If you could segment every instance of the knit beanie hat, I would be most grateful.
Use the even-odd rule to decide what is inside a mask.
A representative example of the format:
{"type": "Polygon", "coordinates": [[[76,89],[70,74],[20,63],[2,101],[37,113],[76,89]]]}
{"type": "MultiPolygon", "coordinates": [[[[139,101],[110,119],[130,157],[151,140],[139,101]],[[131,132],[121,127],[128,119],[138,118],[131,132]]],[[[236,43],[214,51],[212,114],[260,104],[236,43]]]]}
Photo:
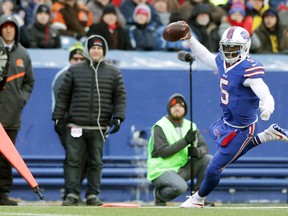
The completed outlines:
{"type": "Polygon", "coordinates": [[[94,46],[98,46],[102,47],[104,56],[105,56],[106,52],[106,48],[105,44],[106,45],[103,39],[100,37],[96,35],[94,36],[93,37],[89,39],[87,46],[88,50],[89,50],[94,46]]]}
{"type": "Polygon", "coordinates": [[[103,12],[102,16],[104,16],[106,14],[112,14],[110,13],[117,15],[116,9],[115,8],[113,4],[109,4],[107,5],[103,8],[103,12]]]}
{"type": "Polygon", "coordinates": [[[185,103],[183,99],[184,98],[178,97],[173,98],[170,102],[170,108],[174,106],[174,105],[178,103],[179,104],[183,107],[185,107],[185,103]]]}
{"type": "Polygon", "coordinates": [[[148,19],[147,18],[147,23],[149,23],[151,19],[151,11],[148,5],[144,4],[138,4],[134,10],[134,12],[133,17],[135,21],[135,19],[136,15],[141,14],[146,15],[148,19]]]}
{"type": "Polygon", "coordinates": [[[171,12],[169,19],[169,23],[180,21],[185,19],[184,18],[183,14],[179,11],[175,11],[171,12]]]}
{"type": "Polygon", "coordinates": [[[264,12],[262,15],[262,18],[266,16],[270,15],[278,17],[278,13],[277,10],[276,10],[272,8],[269,8],[265,11],[264,12]]]}
{"type": "Polygon", "coordinates": [[[170,112],[171,107],[172,107],[176,104],[178,103],[179,104],[184,107],[185,110],[184,117],[187,113],[187,104],[185,99],[184,96],[178,93],[173,94],[170,98],[169,98],[167,106],[167,111],[170,116],[171,116],[171,110],[170,112]]]}
{"type": "Polygon", "coordinates": [[[82,55],[83,57],[83,52],[84,48],[81,42],[77,42],[74,44],[69,48],[70,52],[69,56],[69,60],[71,60],[75,54],[82,55]]]}
{"type": "Polygon", "coordinates": [[[194,9],[192,11],[189,19],[193,21],[199,14],[208,14],[210,18],[211,21],[211,5],[207,3],[203,3],[205,4],[201,4],[195,5],[194,9]]]}
{"type": "Polygon", "coordinates": [[[237,3],[233,3],[230,8],[229,13],[229,17],[232,13],[236,12],[240,12],[245,18],[246,14],[245,7],[241,2],[235,2],[237,3]]]}
{"type": "Polygon", "coordinates": [[[40,6],[39,4],[36,10],[36,14],[44,12],[50,15],[50,10],[49,6],[48,6],[44,4],[40,4],[40,6]]]}

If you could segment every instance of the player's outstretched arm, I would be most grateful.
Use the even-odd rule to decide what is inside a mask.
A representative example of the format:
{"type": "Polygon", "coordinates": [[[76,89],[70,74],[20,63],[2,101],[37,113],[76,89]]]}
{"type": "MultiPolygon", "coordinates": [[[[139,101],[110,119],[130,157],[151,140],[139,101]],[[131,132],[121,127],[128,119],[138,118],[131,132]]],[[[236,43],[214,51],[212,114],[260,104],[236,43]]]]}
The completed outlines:
{"type": "Polygon", "coordinates": [[[260,100],[259,108],[261,113],[260,118],[265,121],[269,120],[269,119],[271,115],[274,111],[275,104],[273,96],[272,96],[268,87],[262,78],[258,78],[254,79],[246,79],[244,83],[245,86],[249,86],[257,96],[260,100]]]}
{"type": "Polygon", "coordinates": [[[188,29],[189,27],[189,30],[185,36],[186,37],[181,38],[181,40],[188,40],[188,43],[191,50],[194,55],[206,65],[216,70],[217,70],[217,67],[215,59],[217,57],[213,54],[204,46],[197,40],[191,35],[191,31],[189,25],[184,21],[179,21],[182,22],[188,29]]]}

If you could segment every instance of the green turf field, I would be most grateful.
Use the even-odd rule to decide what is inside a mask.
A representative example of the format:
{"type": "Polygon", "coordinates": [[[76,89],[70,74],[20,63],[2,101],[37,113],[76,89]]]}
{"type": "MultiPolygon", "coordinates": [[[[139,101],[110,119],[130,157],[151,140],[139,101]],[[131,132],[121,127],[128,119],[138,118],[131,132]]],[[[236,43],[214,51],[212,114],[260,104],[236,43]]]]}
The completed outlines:
{"type": "Polygon", "coordinates": [[[102,216],[151,216],[199,216],[248,216],[288,216],[288,204],[278,205],[267,204],[257,205],[244,204],[240,205],[222,205],[214,207],[209,207],[201,209],[181,209],[176,206],[164,207],[156,207],[148,205],[144,205],[139,208],[117,208],[89,207],[85,206],[69,207],[63,207],[58,205],[52,204],[33,205],[29,204],[30,205],[24,205],[12,207],[4,206],[0,207],[0,216],[4,215],[11,216],[67,216],[71,215],[84,216],[95,216],[93,215],[102,216]]]}

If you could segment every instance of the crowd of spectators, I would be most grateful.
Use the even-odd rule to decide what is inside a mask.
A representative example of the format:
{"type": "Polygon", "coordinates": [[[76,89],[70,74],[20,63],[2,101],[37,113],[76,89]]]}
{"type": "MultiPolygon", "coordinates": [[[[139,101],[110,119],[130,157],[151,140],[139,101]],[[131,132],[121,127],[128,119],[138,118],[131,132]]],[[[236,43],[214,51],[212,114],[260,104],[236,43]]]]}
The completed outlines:
{"type": "Polygon", "coordinates": [[[0,0],[1,5],[0,14],[13,14],[17,20],[20,28],[20,41],[25,48],[66,48],[77,41],[84,42],[90,35],[95,34],[103,36],[107,41],[110,49],[127,50],[139,50],[150,51],[154,50],[171,51],[185,50],[189,47],[181,41],[177,42],[167,42],[162,37],[162,31],[169,23],[181,20],[186,21],[190,26],[193,36],[212,52],[217,52],[220,38],[225,29],[231,26],[240,26],[244,28],[251,34],[252,40],[251,53],[288,53],[288,0],[0,0]]]}

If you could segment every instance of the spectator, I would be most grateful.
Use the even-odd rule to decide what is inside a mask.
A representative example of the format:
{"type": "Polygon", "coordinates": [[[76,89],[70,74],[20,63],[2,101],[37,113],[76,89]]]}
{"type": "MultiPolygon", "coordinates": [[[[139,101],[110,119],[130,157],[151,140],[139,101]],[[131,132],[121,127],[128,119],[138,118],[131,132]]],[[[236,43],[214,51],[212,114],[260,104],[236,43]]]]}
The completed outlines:
{"type": "Polygon", "coordinates": [[[153,5],[156,10],[158,13],[161,21],[163,25],[167,25],[169,24],[169,20],[171,13],[171,12],[180,10],[179,9],[179,4],[177,0],[153,0],[153,5]]]}
{"type": "Polygon", "coordinates": [[[145,4],[149,7],[150,11],[150,18],[149,27],[156,29],[162,25],[159,15],[154,7],[150,4],[148,0],[122,0],[124,1],[120,4],[119,8],[121,12],[124,16],[126,20],[126,25],[133,25],[135,21],[134,18],[134,12],[137,5],[141,4],[145,4]]]}
{"type": "Polygon", "coordinates": [[[20,7],[17,7],[15,6],[13,1],[11,0],[3,0],[3,4],[1,5],[2,13],[1,15],[13,15],[15,18],[18,24],[20,32],[20,41],[21,45],[25,47],[25,48],[29,48],[29,41],[28,34],[25,27],[24,22],[25,13],[24,12],[20,7]]]}
{"type": "Polygon", "coordinates": [[[34,15],[35,9],[39,4],[43,4],[47,5],[50,10],[52,5],[52,0],[28,0],[26,1],[22,1],[23,9],[25,12],[25,18],[24,23],[25,21],[25,26],[29,26],[29,25],[34,23],[34,15]]]}
{"type": "Polygon", "coordinates": [[[191,13],[196,10],[194,10],[195,6],[204,4],[208,4],[209,6],[209,10],[211,14],[212,19],[215,24],[218,25],[221,23],[222,17],[226,15],[226,14],[225,10],[220,7],[216,6],[213,4],[208,1],[210,0],[186,0],[182,5],[180,8],[180,11],[183,15],[185,21],[187,21],[191,15],[191,13]]]}
{"type": "Polygon", "coordinates": [[[30,46],[28,47],[33,48],[49,48],[47,49],[56,48],[61,48],[61,45],[60,36],[58,32],[55,28],[50,25],[50,15],[51,17],[49,5],[48,6],[44,4],[39,4],[35,9],[34,19],[35,19],[33,24],[29,25],[27,28],[27,32],[29,36],[30,46]]]}
{"type": "Polygon", "coordinates": [[[52,14],[52,19],[51,21],[53,26],[59,31],[60,35],[62,35],[72,37],[78,40],[81,40],[81,38],[85,37],[86,34],[93,22],[93,16],[91,12],[83,5],[79,3],[77,3],[77,0],[65,0],[62,2],[55,2],[52,6],[51,12],[52,14]]]}
{"type": "Polygon", "coordinates": [[[104,7],[100,22],[91,26],[87,34],[88,38],[91,35],[96,35],[94,34],[100,35],[106,39],[109,49],[114,50],[116,49],[121,50],[132,50],[132,47],[128,29],[122,27],[121,23],[119,22],[116,10],[112,3],[108,5],[104,7]]]}
{"type": "Polygon", "coordinates": [[[186,182],[191,179],[191,164],[189,158],[189,156],[193,157],[194,168],[194,172],[196,175],[197,181],[195,189],[198,190],[204,178],[207,167],[211,160],[212,156],[208,154],[208,147],[203,138],[200,134],[195,123],[193,123],[193,132],[191,129],[191,121],[187,120],[184,118],[187,113],[187,104],[184,97],[180,94],[176,93],[171,96],[168,101],[167,108],[168,115],[164,116],[158,121],[154,125],[151,130],[151,136],[148,143],[147,175],[147,179],[155,186],[154,193],[155,205],[160,206],[167,206],[166,202],[174,199],[187,191],[188,186],[186,182]],[[189,146],[193,143],[193,147],[189,146]]]}
{"type": "Polygon", "coordinates": [[[151,12],[149,7],[145,4],[138,4],[133,13],[134,19],[134,25],[131,25],[129,29],[132,47],[136,50],[142,50],[149,51],[156,50],[157,48],[157,34],[156,30],[153,26],[149,25],[149,23],[151,19],[151,12]]]}
{"type": "Polygon", "coordinates": [[[65,180],[65,188],[67,196],[62,205],[67,206],[78,205],[81,191],[81,164],[83,152],[86,151],[88,156],[88,166],[86,196],[86,205],[97,206],[103,205],[99,198],[102,169],[102,162],[103,148],[110,125],[114,125],[109,134],[117,132],[125,118],[126,100],[126,94],[122,76],[118,68],[103,61],[108,51],[107,43],[104,38],[98,35],[92,35],[86,41],[83,54],[86,60],[80,63],[70,66],[64,78],[59,91],[53,115],[53,120],[55,121],[56,127],[65,128],[68,134],[66,137],[66,146],[67,152],[65,180]],[[65,122],[65,113],[68,113],[68,118],[65,122]]]}
{"type": "Polygon", "coordinates": [[[196,6],[195,6],[187,23],[188,23],[192,32],[192,33],[196,39],[204,45],[209,51],[214,52],[218,52],[219,46],[220,37],[218,33],[218,29],[217,25],[213,22],[211,15],[211,11],[210,10],[211,8],[209,4],[200,4],[196,6]]]}
{"type": "MultiPolygon", "coordinates": [[[[174,42],[170,42],[165,40],[162,35],[164,28],[166,28],[167,25],[163,25],[157,29],[157,48],[158,50],[171,51],[179,51],[181,50],[190,51],[189,45],[188,45],[187,41],[183,41],[181,40],[174,42]]],[[[183,20],[183,18],[182,14],[178,11],[175,11],[171,13],[169,23],[175,22],[183,20]]]]}
{"type": "MultiPolygon", "coordinates": [[[[58,92],[65,75],[68,71],[69,66],[73,65],[77,63],[82,62],[84,61],[83,50],[83,46],[81,42],[77,42],[70,47],[69,51],[69,65],[68,65],[61,70],[56,74],[52,83],[52,110],[54,110],[55,104],[55,98],[57,98],[58,92]]],[[[66,167],[65,165],[67,156],[66,147],[66,129],[67,128],[55,127],[55,131],[58,135],[60,141],[65,151],[64,170],[64,177],[66,172],[66,167]]],[[[87,158],[87,154],[85,151],[83,154],[81,166],[81,177],[80,181],[82,185],[83,180],[87,177],[87,171],[88,167],[87,158]]],[[[66,198],[66,192],[64,189],[63,200],[67,199],[66,198]]],[[[67,113],[64,120],[66,121],[67,117],[67,113]]]]}
{"type": "Polygon", "coordinates": [[[224,18],[219,26],[219,35],[221,36],[224,32],[225,30],[231,26],[239,26],[244,28],[248,31],[251,36],[252,34],[252,16],[246,14],[246,10],[245,5],[241,2],[234,2],[230,7],[228,14],[225,21],[224,22],[224,18]]]}
{"type": "Polygon", "coordinates": [[[259,53],[288,53],[288,29],[284,26],[280,22],[278,14],[276,10],[272,8],[269,8],[263,13],[262,18],[262,23],[254,32],[253,37],[255,37],[260,40],[260,44],[259,48],[254,52],[259,53]]]}
{"type": "Polygon", "coordinates": [[[262,22],[262,15],[269,7],[269,5],[264,2],[266,1],[262,0],[249,0],[250,10],[252,11],[250,11],[252,18],[252,31],[253,33],[255,29],[259,27],[262,22]]]}
{"type": "MultiPolygon", "coordinates": [[[[34,80],[33,71],[29,54],[19,42],[20,34],[20,30],[15,17],[11,15],[2,15],[0,18],[0,32],[4,45],[9,53],[10,65],[9,63],[8,74],[5,80],[4,86],[0,91],[0,121],[10,139],[15,144],[16,139],[21,123],[21,113],[31,94],[34,84],[34,80]]],[[[12,167],[6,158],[0,152],[0,165],[1,169],[0,176],[0,205],[17,205],[17,202],[9,199],[8,197],[13,185],[12,167]]]]}
{"type": "MultiPolygon", "coordinates": [[[[101,20],[103,12],[104,7],[110,4],[111,4],[111,0],[90,0],[87,4],[87,8],[92,12],[93,16],[93,24],[101,22],[101,20]]],[[[118,19],[122,26],[124,26],[126,25],[126,21],[125,18],[118,8],[119,7],[115,8],[118,19]]]]}

